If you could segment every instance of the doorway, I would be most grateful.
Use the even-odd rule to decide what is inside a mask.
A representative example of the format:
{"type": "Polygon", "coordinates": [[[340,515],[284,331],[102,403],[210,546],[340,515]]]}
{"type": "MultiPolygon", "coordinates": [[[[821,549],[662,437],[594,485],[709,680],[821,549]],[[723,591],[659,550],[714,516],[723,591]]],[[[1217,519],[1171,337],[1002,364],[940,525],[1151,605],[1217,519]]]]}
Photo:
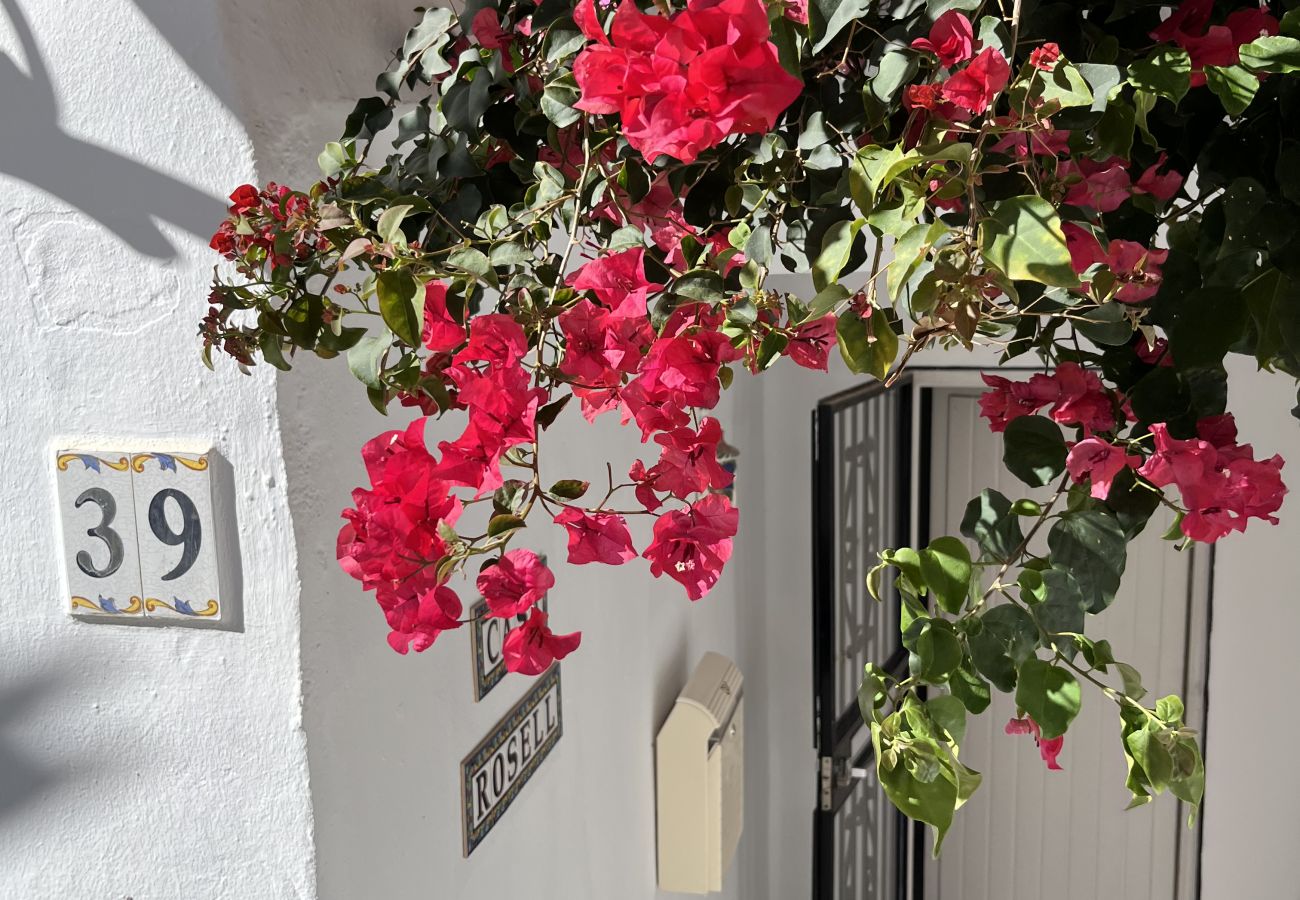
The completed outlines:
{"type": "MultiPolygon", "coordinates": [[[[988,900],[1049,895],[1067,900],[1193,900],[1199,896],[1199,824],[1188,829],[1186,807],[1168,796],[1126,813],[1125,766],[1112,705],[1100,695],[1090,696],[1067,737],[1060,773],[1046,771],[1031,741],[1006,736],[1002,728],[1015,711],[1011,698],[997,693],[989,710],[969,723],[962,760],[984,774],[984,785],[957,815],[940,860],[930,860],[930,835],[895,812],[875,782],[869,734],[857,711],[856,688],[867,659],[901,672],[908,665],[897,634],[898,600],[873,601],[863,583],[881,548],[923,544],[942,534],[958,535],[965,504],[984,487],[998,488],[1013,497],[1028,493],[1001,465],[1002,441],[979,416],[978,399],[984,389],[977,370],[915,370],[887,391],[874,384],[821,400],[813,415],[814,722],[817,769],[813,838],[813,900],[988,900]]],[[[1136,665],[1155,694],[1179,693],[1187,703],[1188,721],[1203,728],[1208,657],[1211,552],[1200,545],[1179,553],[1161,539],[1158,515],[1131,548],[1124,584],[1115,604],[1099,617],[1118,657],[1136,665]]]]}

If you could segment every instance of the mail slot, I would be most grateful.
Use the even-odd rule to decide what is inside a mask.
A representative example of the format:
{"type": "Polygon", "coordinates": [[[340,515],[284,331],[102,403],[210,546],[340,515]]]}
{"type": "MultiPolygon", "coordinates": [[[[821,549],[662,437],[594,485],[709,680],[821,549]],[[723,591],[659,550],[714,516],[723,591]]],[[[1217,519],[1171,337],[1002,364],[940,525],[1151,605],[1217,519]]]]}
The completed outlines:
{"type": "Polygon", "coordinates": [[[722,890],[722,881],[736,850],[743,823],[743,676],[733,662],[718,653],[706,653],[675,703],[656,740],[656,764],[658,884],[663,891],[702,894],[722,890]]]}

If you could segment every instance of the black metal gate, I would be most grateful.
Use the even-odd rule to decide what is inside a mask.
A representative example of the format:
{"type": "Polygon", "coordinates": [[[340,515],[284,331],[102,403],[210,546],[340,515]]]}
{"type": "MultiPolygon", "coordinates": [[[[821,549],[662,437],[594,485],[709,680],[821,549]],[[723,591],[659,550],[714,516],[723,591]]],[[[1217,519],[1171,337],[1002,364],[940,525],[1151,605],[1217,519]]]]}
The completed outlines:
{"type": "MultiPolygon", "coordinates": [[[[813,634],[815,743],[818,761],[813,850],[813,900],[905,900],[916,887],[910,848],[921,843],[907,840],[908,823],[887,801],[875,780],[870,734],[859,713],[856,694],[866,662],[886,660],[891,672],[906,669],[906,658],[898,633],[898,600],[873,601],[864,581],[880,549],[908,544],[912,523],[911,499],[913,388],[905,378],[887,390],[875,384],[829,397],[818,404],[813,417],[813,634]]],[[[894,597],[892,582],[885,580],[881,596],[894,597]]]]}

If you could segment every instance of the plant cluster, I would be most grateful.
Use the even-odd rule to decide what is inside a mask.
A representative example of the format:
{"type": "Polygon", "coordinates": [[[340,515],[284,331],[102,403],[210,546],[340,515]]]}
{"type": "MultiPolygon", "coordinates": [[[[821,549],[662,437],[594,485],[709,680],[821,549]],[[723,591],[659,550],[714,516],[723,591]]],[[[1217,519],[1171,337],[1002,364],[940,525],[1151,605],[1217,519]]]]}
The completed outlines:
{"type": "Polygon", "coordinates": [[[394,402],[465,423],[461,438],[428,447],[422,419],[363,448],[370,486],[357,489],[338,543],[340,564],[379,600],[394,649],[422,651],[464,620],[452,575],[469,572],[493,616],[530,615],[505,648],[510,669],[534,675],[578,646],[579,634],[554,635],[537,603],[554,576],[521,542],[540,519],[566,529],[569,564],[646,562],[698,600],[718,581],[740,524],[717,455],[723,432],[711,412],[739,369],[760,373],[782,362],[825,371],[833,346],[851,371],[889,382],[925,347],[997,347],[1003,361],[1037,356],[1043,371],[1019,382],[990,374],[982,407],[1026,496],[985,491],[968,506],[960,537],[883,551],[871,588],[901,598],[907,677],[868,667],[860,693],[884,790],[903,811],[943,832],[981,779],[958,758],[968,716],[983,713],[994,689],[1013,694],[1021,713],[1006,730],[1032,736],[1053,768],[1087,682],[1117,705],[1134,803],[1166,790],[1195,806],[1204,787],[1201,754],[1176,696],[1146,705],[1140,675],[1086,626],[1115,599],[1130,543],[1159,512],[1173,541],[1213,541],[1275,515],[1283,499],[1282,464],[1239,442],[1227,402],[1226,354],[1250,354],[1266,369],[1300,373],[1300,11],[1291,2],[967,0],[468,0],[460,10],[428,9],[319,161],[325,178],[307,191],[241,186],[212,246],[225,256],[202,329],[207,349],[287,369],[296,352],[344,358],[381,413],[394,402]],[[580,472],[542,478],[543,433],[570,404],[587,419],[613,414],[639,429],[648,453],[595,488],[580,472]],[[768,286],[779,272],[808,273],[813,288],[802,297],[768,286]],[[628,517],[653,516],[652,543],[634,547],[628,517]],[[487,511],[481,529],[461,515],[473,506],[487,511]]]}

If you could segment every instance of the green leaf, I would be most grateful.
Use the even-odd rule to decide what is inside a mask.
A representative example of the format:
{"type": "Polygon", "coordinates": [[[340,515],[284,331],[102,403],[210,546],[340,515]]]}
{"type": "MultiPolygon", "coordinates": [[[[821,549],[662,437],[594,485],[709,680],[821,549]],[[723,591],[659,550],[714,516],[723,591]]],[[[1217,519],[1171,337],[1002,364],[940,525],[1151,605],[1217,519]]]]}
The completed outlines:
{"type": "Polygon", "coordinates": [[[1007,561],[1020,546],[1024,536],[1013,505],[1005,496],[996,490],[986,489],[967,505],[961,524],[961,533],[975,541],[985,554],[1001,563],[1007,561]]]}
{"type": "Polygon", "coordinates": [[[684,273],[673,283],[672,292],[677,295],[710,304],[716,304],[725,299],[725,284],[721,276],[712,269],[698,268],[684,273]]]}
{"type": "Polygon", "coordinates": [[[939,606],[951,614],[958,614],[965,603],[969,592],[972,566],[969,550],[959,539],[952,537],[939,537],[918,555],[922,577],[939,606]]]}
{"type": "Polygon", "coordinates": [[[1029,658],[1020,666],[1015,697],[1017,706],[1031,716],[1038,725],[1043,739],[1050,739],[1063,735],[1081,708],[1081,696],[1079,686],[1072,673],[1036,658],[1029,658]]]}
{"type": "Polygon", "coordinates": [[[887,269],[887,290],[891,299],[898,300],[903,287],[913,276],[935,242],[942,236],[948,233],[948,226],[941,222],[919,223],[911,228],[895,243],[893,258],[887,269]]]}
{"type": "Polygon", "coordinates": [[[914,625],[919,627],[909,658],[909,666],[914,676],[931,684],[941,684],[947,681],[950,674],[960,666],[963,656],[961,645],[950,623],[939,619],[918,620],[914,625]]]}
{"type": "Polygon", "coordinates": [[[1168,751],[1152,732],[1144,729],[1131,732],[1125,736],[1125,745],[1134,760],[1142,769],[1151,787],[1158,793],[1167,787],[1173,771],[1173,761],[1168,751]]]}
{"type": "Polygon", "coordinates": [[[960,745],[964,740],[966,729],[966,709],[959,699],[950,695],[941,695],[929,699],[925,704],[926,710],[932,720],[950,736],[952,745],[960,745]]]}
{"type": "Polygon", "coordinates": [[[1005,604],[991,608],[980,617],[980,630],[968,637],[972,661],[980,673],[1002,692],[1008,693],[1015,689],[1018,667],[1035,653],[1039,642],[1039,632],[1033,618],[1017,605],[1005,604]]]}
{"type": "Polygon", "coordinates": [[[1239,48],[1240,64],[1248,70],[1281,73],[1300,71],[1300,40],[1290,36],[1279,35],[1262,37],[1239,48]]]}
{"type": "Polygon", "coordinates": [[[837,221],[828,228],[823,238],[820,254],[812,265],[812,277],[815,289],[820,292],[836,281],[850,258],[854,244],[865,222],[863,219],[837,221]]]}
{"type": "Polygon", "coordinates": [[[380,215],[376,227],[376,231],[383,243],[406,246],[406,239],[401,229],[401,223],[414,206],[408,204],[403,204],[388,208],[380,215]]]}
{"type": "Polygon", "coordinates": [[[558,128],[564,128],[581,120],[581,113],[574,107],[581,97],[580,90],[572,74],[567,74],[546,84],[541,101],[541,107],[544,115],[558,128]]]}
{"type": "Polygon", "coordinates": [[[351,162],[350,155],[344,145],[338,142],[329,142],[318,157],[318,165],[323,175],[327,178],[333,177],[349,166],[351,162]]]}
{"type": "Polygon", "coordinates": [[[518,516],[511,514],[495,515],[490,519],[487,532],[489,537],[496,537],[506,533],[526,527],[526,521],[518,516]]]}
{"type": "Polygon", "coordinates": [[[850,370],[857,374],[870,374],[883,382],[898,353],[898,338],[893,330],[888,316],[881,309],[875,309],[869,323],[861,318],[855,310],[849,309],[840,314],[837,323],[837,335],[840,352],[850,370]]]}
{"type": "Polygon", "coordinates": [[[377,389],[381,387],[380,372],[383,361],[392,343],[392,334],[386,329],[382,329],[378,332],[368,334],[356,343],[347,353],[348,366],[353,375],[369,388],[377,389]]]}
{"type": "Polygon", "coordinates": [[[1017,418],[1008,423],[1004,435],[1004,463],[1011,473],[1032,487],[1045,486],[1060,476],[1064,470],[1067,452],[1063,435],[1059,426],[1046,417],[1030,415],[1017,418]]]}
{"type": "Polygon", "coordinates": [[[1148,693],[1143,686],[1140,673],[1131,665],[1116,661],[1115,666],[1120,673],[1123,685],[1122,690],[1124,696],[1136,701],[1140,700],[1148,693]]]}
{"type": "Polygon", "coordinates": [[[1128,80],[1136,89],[1167,98],[1177,105],[1189,90],[1192,69],[1190,55],[1182,48],[1165,45],[1159,47],[1148,58],[1131,63],[1128,70],[1128,80]]]}
{"type": "Polygon", "coordinates": [[[1239,65],[1226,67],[1206,66],[1204,70],[1208,86],[1221,100],[1225,109],[1230,115],[1239,116],[1250,106],[1259,87],[1259,78],[1249,70],[1239,65]]]}
{"type": "Polygon", "coordinates": [[[966,662],[950,676],[948,687],[953,696],[957,697],[971,714],[978,715],[988,708],[991,702],[991,693],[989,684],[968,668],[966,662]]]}
{"type": "Polygon", "coordinates": [[[929,781],[918,779],[907,764],[906,756],[917,752],[909,748],[894,754],[882,752],[882,746],[888,751],[881,736],[882,726],[872,723],[872,732],[877,762],[877,777],[888,798],[905,815],[914,820],[926,823],[932,827],[935,837],[934,855],[938,854],[943,840],[950,826],[959,798],[959,792],[955,777],[937,777],[929,781]],[[892,767],[887,764],[891,758],[897,760],[892,767]]]}
{"type": "MultiPolygon", "coordinates": [[[[1041,101],[1054,104],[1060,109],[1094,105],[1094,97],[1093,93],[1084,77],[1076,67],[1067,62],[1058,65],[1050,72],[1043,73],[1044,86],[1041,96],[1041,101]]],[[[1045,114],[1052,112],[1049,107],[1045,114]]]]}
{"type": "Polygon", "coordinates": [[[452,267],[463,270],[478,279],[487,279],[492,271],[492,265],[489,257],[480,250],[473,248],[461,248],[449,254],[447,258],[447,264],[452,267]]]}
{"type": "Polygon", "coordinates": [[[376,279],[376,289],[382,318],[394,334],[410,347],[417,347],[421,345],[420,337],[423,326],[423,294],[415,277],[406,269],[393,269],[380,272],[376,279]]]}
{"type": "Polygon", "coordinates": [[[1059,218],[1052,204],[1037,195],[1008,198],[998,203],[993,215],[981,224],[980,239],[986,261],[1001,271],[1011,280],[1029,280],[1055,286],[1070,287],[1078,284],[1059,218]]]}
{"type": "Polygon", "coordinates": [[[1127,541],[1123,529],[1114,517],[1099,510],[1091,509],[1069,513],[1058,520],[1049,533],[1048,540],[1053,566],[1070,572],[1080,589],[1086,611],[1097,614],[1109,606],[1119,588],[1126,563],[1127,541]]]}
{"type": "Polygon", "coordinates": [[[816,295],[809,306],[807,314],[803,321],[809,321],[817,319],[833,311],[839,304],[848,299],[851,295],[849,290],[838,282],[830,285],[816,295]]]}
{"type": "Polygon", "coordinates": [[[558,481],[550,487],[548,493],[565,500],[575,500],[582,497],[590,487],[590,483],[586,481],[566,479],[558,481]]]}
{"type": "Polygon", "coordinates": [[[818,52],[838,36],[841,31],[853,20],[866,14],[871,8],[871,0],[813,0],[808,5],[809,24],[813,39],[813,53],[818,52]]]}
{"type": "Polygon", "coordinates": [[[1040,626],[1051,635],[1082,633],[1085,623],[1085,602],[1082,590],[1069,571],[1053,567],[1039,573],[1044,591],[1044,600],[1035,610],[1035,615],[1040,626]]]}

